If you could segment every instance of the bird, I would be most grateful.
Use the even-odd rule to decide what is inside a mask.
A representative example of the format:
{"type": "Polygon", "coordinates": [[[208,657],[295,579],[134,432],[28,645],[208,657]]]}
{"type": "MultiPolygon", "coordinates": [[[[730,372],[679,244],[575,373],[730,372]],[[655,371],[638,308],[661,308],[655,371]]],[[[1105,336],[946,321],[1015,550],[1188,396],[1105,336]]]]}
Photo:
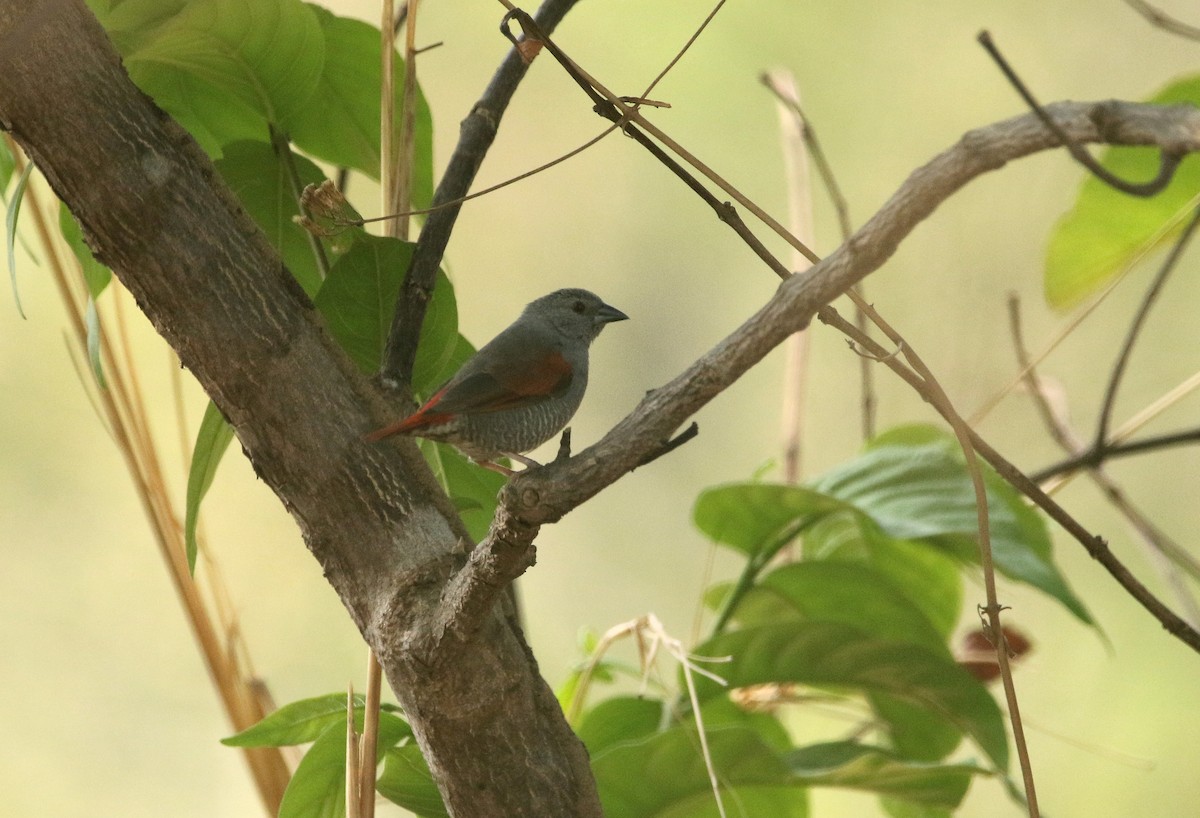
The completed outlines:
{"type": "Polygon", "coordinates": [[[504,455],[529,467],[541,465],[524,455],[560,432],[580,406],[588,381],[588,348],[607,324],[628,319],[627,315],[586,289],[566,288],[529,302],[517,320],[475,353],[412,414],[367,435],[367,441],[377,441],[399,433],[449,443],[481,466],[510,476],[516,472],[494,461],[504,455]]]}

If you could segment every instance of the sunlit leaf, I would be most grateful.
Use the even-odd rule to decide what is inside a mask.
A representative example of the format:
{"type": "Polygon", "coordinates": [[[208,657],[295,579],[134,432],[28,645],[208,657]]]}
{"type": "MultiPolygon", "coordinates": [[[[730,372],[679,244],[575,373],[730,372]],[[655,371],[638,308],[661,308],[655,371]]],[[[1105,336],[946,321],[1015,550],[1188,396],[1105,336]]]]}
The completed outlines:
{"type": "MultiPolygon", "coordinates": [[[[226,746],[247,747],[273,747],[297,745],[316,740],[325,730],[334,725],[346,725],[347,696],[343,693],[333,693],[289,703],[269,714],[260,722],[233,736],[221,740],[226,746]]],[[[382,721],[390,722],[389,735],[406,736],[403,718],[384,710],[380,715],[382,721]]],[[[361,726],[365,698],[361,695],[355,695],[356,718],[361,726]]]]}
{"type": "MultiPolygon", "coordinates": [[[[289,133],[299,147],[315,156],[338,166],[352,168],[378,179],[380,170],[380,57],[381,37],[378,28],[357,20],[336,16],[326,10],[313,7],[325,38],[325,61],[315,92],[307,105],[293,116],[289,124],[289,133]]],[[[418,87],[415,135],[415,162],[412,197],[414,208],[426,207],[432,194],[432,119],[428,105],[418,87]]],[[[403,62],[398,54],[395,58],[394,107],[398,124],[403,96],[403,62]]]]}
{"type": "Polygon", "coordinates": [[[317,87],[324,61],[324,37],[312,8],[296,0],[195,0],[185,4],[171,4],[177,13],[168,16],[149,13],[127,14],[134,23],[122,28],[124,36],[117,37],[130,77],[176,120],[186,127],[210,155],[219,155],[223,145],[242,139],[264,139],[269,122],[289,130],[292,118],[305,112],[317,87]]]}
{"type": "MultiPolygon", "coordinates": [[[[1072,209],[1059,221],[1050,237],[1044,280],[1046,299],[1055,308],[1065,308],[1096,292],[1147,249],[1172,241],[1183,226],[1179,219],[1193,206],[1200,189],[1200,158],[1193,155],[1185,158],[1165,190],[1151,198],[1134,197],[1120,192],[1088,174],[1072,209]]],[[[1135,182],[1149,181],[1158,173],[1160,150],[1148,147],[1111,147],[1098,153],[1101,164],[1120,178],[1135,182]]],[[[1200,76],[1192,75],[1177,80],[1150,98],[1150,102],[1161,104],[1189,103],[1200,106],[1200,76]]]]}

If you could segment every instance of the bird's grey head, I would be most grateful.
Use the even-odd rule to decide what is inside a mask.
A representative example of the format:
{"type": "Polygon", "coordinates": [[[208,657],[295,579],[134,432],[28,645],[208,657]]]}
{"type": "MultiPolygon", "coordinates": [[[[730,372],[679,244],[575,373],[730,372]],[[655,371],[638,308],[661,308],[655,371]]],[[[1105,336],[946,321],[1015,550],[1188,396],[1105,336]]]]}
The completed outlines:
{"type": "Polygon", "coordinates": [[[570,288],[556,291],[531,302],[525,309],[525,314],[543,318],[564,334],[590,342],[595,339],[606,324],[629,319],[626,314],[607,304],[594,294],[584,289],[570,288]]]}

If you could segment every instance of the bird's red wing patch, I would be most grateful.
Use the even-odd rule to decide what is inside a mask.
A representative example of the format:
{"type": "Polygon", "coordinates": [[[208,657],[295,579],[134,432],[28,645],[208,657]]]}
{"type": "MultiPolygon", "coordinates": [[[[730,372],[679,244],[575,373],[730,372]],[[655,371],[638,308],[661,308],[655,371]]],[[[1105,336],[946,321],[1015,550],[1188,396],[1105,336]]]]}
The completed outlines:
{"type": "Polygon", "coordinates": [[[453,385],[436,405],[436,410],[441,413],[486,413],[536,404],[565,390],[571,383],[572,369],[559,352],[553,352],[539,358],[536,365],[510,366],[487,372],[477,372],[453,385]]]}

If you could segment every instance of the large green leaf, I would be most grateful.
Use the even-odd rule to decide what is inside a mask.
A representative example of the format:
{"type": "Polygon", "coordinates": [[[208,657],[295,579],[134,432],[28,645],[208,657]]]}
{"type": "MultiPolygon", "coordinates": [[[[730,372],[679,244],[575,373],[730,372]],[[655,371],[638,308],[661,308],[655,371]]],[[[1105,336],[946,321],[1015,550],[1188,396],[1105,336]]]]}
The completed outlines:
{"type": "MultiPolygon", "coordinates": [[[[1182,162],[1169,186],[1162,192],[1149,199],[1130,196],[1114,189],[1093,176],[1088,175],[1072,208],[1058,223],[1050,237],[1044,279],[1046,299],[1056,308],[1068,307],[1103,287],[1147,249],[1171,241],[1181,228],[1181,216],[1194,205],[1194,200],[1200,189],[1200,157],[1189,156],[1182,162]]],[[[1151,148],[1116,147],[1104,150],[1099,157],[1102,165],[1121,178],[1136,182],[1147,181],[1156,175],[1159,165],[1159,150],[1151,148]]],[[[1188,103],[1200,106],[1200,76],[1192,75],[1175,81],[1148,100],[1160,104],[1188,103]]]]}
{"type": "MultiPolygon", "coordinates": [[[[325,62],[315,91],[307,106],[293,117],[289,125],[290,135],[301,148],[319,158],[339,166],[354,168],[378,180],[380,171],[380,57],[381,37],[378,28],[357,20],[336,16],[324,9],[313,6],[325,38],[325,62]]],[[[432,194],[432,119],[428,104],[418,88],[416,115],[412,201],[416,208],[427,207],[432,194]]],[[[403,62],[397,54],[394,63],[394,108],[398,125],[403,97],[403,62]]]]}
{"type": "Polygon", "coordinates": [[[732,547],[748,555],[754,555],[781,539],[798,533],[805,526],[832,512],[846,508],[845,504],[823,493],[798,486],[755,483],[730,484],[705,490],[697,499],[693,512],[694,523],[702,532],[715,541],[732,547]]]}
{"type": "MultiPolygon", "coordinates": [[[[743,629],[719,635],[694,649],[698,656],[732,656],[732,662],[719,666],[719,673],[733,688],[757,684],[790,682],[822,687],[847,688],[868,693],[883,693],[925,709],[932,718],[942,719],[973,738],[999,768],[1007,767],[1008,750],[1004,724],[999,708],[981,683],[949,659],[912,645],[887,642],[841,623],[799,622],[743,629]]],[[[723,692],[720,685],[702,677],[696,681],[701,697],[708,698],[723,692]]]]}
{"type": "MultiPolygon", "coordinates": [[[[279,818],[340,818],[345,815],[345,775],[346,731],[344,710],[341,723],[328,726],[318,737],[305,754],[286,788],[278,814],[279,818]]],[[[377,752],[377,761],[383,759],[387,751],[401,741],[411,737],[411,731],[404,721],[393,716],[389,719],[381,719],[379,725],[377,752]]],[[[361,711],[356,711],[357,719],[356,729],[362,729],[361,711]]]]}
{"type": "Polygon", "coordinates": [[[212,483],[218,466],[233,436],[233,430],[214,404],[210,401],[205,411],[194,445],[186,492],[185,515],[185,539],[189,569],[194,573],[197,548],[196,533],[201,503],[212,483]]]}
{"type": "MultiPolygon", "coordinates": [[[[400,288],[411,259],[413,244],[396,239],[362,235],[358,236],[349,250],[333,266],[329,276],[317,294],[315,304],[324,315],[330,331],[358,366],[366,373],[378,372],[400,288]]],[[[424,393],[433,386],[458,346],[457,311],[452,287],[443,272],[439,272],[433,296],[422,327],[420,344],[414,368],[412,385],[415,392],[424,393]]]]}
{"type": "Polygon", "coordinates": [[[413,813],[420,818],[449,818],[439,790],[419,749],[415,744],[410,743],[388,749],[384,759],[384,769],[377,782],[377,791],[386,798],[413,813]]]}
{"type": "MultiPolygon", "coordinates": [[[[291,746],[314,741],[331,726],[346,724],[347,695],[342,693],[334,693],[292,702],[267,715],[263,720],[235,735],[221,740],[224,745],[239,747],[268,747],[291,746]]],[[[385,710],[380,713],[381,722],[389,722],[389,735],[409,736],[403,718],[385,710]]],[[[361,727],[365,696],[355,694],[356,720],[361,727]]]]}
{"type": "MultiPolygon", "coordinates": [[[[975,494],[960,451],[949,437],[917,445],[875,444],[862,455],[814,480],[812,487],[857,508],[891,538],[926,541],[964,560],[978,561],[975,494]]],[[[1093,620],[1053,563],[1051,541],[1041,517],[1026,506],[1021,496],[983,465],[986,478],[992,549],[996,568],[1008,577],[1037,587],[1062,603],[1082,621],[1091,624],[1093,620]]]]}
{"type": "MultiPolygon", "coordinates": [[[[186,127],[209,154],[220,155],[222,145],[242,139],[264,139],[269,122],[290,130],[293,118],[304,114],[317,87],[324,63],[324,38],[313,9],[296,0],[196,0],[175,6],[177,13],[163,17],[139,6],[114,23],[123,32],[116,42],[128,49],[123,54],[130,77],[176,120],[186,127]]],[[[108,18],[117,17],[122,4],[108,18]]]]}
{"type": "Polygon", "coordinates": [[[873,692],[866,696],[884,729],[889,746],[906,759],[921,762],[933,762],[946,758],[958,745],[961,739],[961,731],[947,721],[930,718],[926,709],[885,693],[873,692]]]}
{"type": "Polygon", "coordinates": [[[757,584],[758,593],[772,595],[801,621],[839,622],[884,640],[919,645],[936,654],[949,655],[942,636],[902,590],[885,577],[863,563],[813,560],[785,565],[762,577],[757,584]]]}
{"type": "MultiPolygon", "coordinates": [[[[238,141],[223,146],[223,156],[214,162],[219,173],[279,253],[285,264],[309,296],[314,297],[321,285],[322,278],[310,241],[303,228],[292,220],[300,211],[283,158],[279,157],[270,143],[258,141],[238,141]]],[[[300,186],[320,183],[326,177],[311,160],[292,154],[300,186]]],[[[330,262],[336,259],[331,249],[337,245],[330,244],[330,262]]]]}
{"type": "Polygon", "coordinates": [[[960,804],[974,776],[989,774],[986,770],[970,764],[936,765],[913,763],[886,750],[852,741],[845,741],[814,745],[797,749],[786,755],[786,760],[794,776],[811,786],[827,786],[864,790],[907,801],[938,807],[954,808],[960,804]]]}
{"type": "MultiPolygon", "coordinates": [[[[689,818],[718,815],[697,733],[692,725],[678,725],[639,740],[610,744],[605,750],[593,754],[592,764],[606,818],[689,818]]],[[[784,761],[756,730],[739,724],[706,729],[706,736],[723,798],[732,815],[769,815],[773,818],[803,818],[808,815],[805,789],[796,786],[784,761]]]]}

